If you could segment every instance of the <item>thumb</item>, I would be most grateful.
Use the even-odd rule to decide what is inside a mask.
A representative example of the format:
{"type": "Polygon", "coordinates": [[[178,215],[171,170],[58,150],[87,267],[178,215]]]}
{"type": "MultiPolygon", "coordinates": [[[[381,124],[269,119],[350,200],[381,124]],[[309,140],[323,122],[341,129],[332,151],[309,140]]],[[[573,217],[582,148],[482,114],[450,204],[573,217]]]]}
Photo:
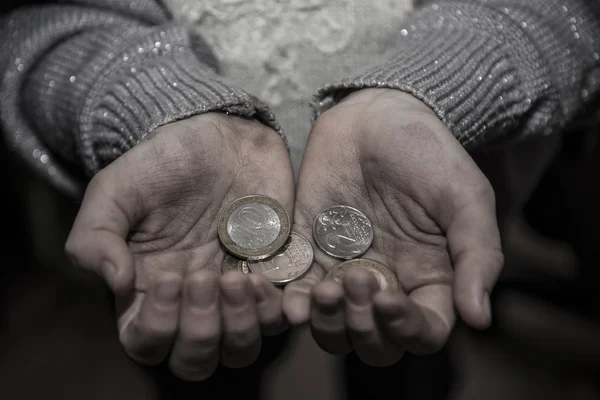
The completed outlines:
{"type": "Polygon", "coordinates": [[[443,227],[447,233],[448,243],[455,270],[454,287],[454,298],[458,311],[465,322],[473,328],[482,329],[487,328],[491,322],[491,310],[489,297],[503,267],[503,256],[500,235],[496,216],[494,191],[485,179],[477,190],[472,185],[458,195],[450,202],[448,224],[443,227]]]}
{"type": "Polygon", "coordinates": [[[75,265],[94,272],[101,276],[116,294],[124,294],[132,288],[134,279],[134,262],[133,257],[127,246],[126,239],[134,219],[134,201],[129,189],[118,188],[115,184],[123,179],[110,179],[103,170],[89,184],[79,211],[66,243],[65,248],[67,255],[75,265]]]}

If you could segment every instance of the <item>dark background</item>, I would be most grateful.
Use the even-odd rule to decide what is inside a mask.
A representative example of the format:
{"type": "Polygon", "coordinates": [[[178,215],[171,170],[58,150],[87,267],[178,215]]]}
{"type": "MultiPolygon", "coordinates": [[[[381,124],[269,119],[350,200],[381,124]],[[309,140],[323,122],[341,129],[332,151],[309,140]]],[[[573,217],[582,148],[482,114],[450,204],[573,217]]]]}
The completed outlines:
{"type": "MultiPolygon", "coordinates": [[[[506,221],[507,267],[493,297],[494,327],[485,333],[475,333],[459,324],[447,348],[441,354],[430,357],[408,357],[395,367],[385,370],[366,368],[350,356],[345,364],[349,397],[358,399],[381,396],[393,390],[400,399],[600,399],[600,320],[599,316],[600,204],[600,153],[597,126],[569,128],[563,148],[525,208],[522,219],[514,217],[506,221]]],[[[100,280],[70,267],[63,254],[63,245],[78,207],[78,202],[61,195],[31,173],[2,142],[0,146],[0,184],[2,188],[3,225],[6,229],[1,243],[0,324],[0,399],[140,399],[176,396],[178,390],[206,395],[241,395],[253,399],[252,383],[260,381],[260,371],[284,344],[276,342],[265,349],[262,364],[248,371],[223,371],[208,384],[200,387],[182,385],[159,368],[150,370],[140,368],[125,356],[118,343],[110,295],[100,280]]],[[[303,374],[316,366],[307,363],[285,393],[273,398],[286,399],[319,398],[311,387],[320,385],[303,374]]],[[[3,1],[0,8],[3,13],[17,5],[36,1],[3,1]]]]}

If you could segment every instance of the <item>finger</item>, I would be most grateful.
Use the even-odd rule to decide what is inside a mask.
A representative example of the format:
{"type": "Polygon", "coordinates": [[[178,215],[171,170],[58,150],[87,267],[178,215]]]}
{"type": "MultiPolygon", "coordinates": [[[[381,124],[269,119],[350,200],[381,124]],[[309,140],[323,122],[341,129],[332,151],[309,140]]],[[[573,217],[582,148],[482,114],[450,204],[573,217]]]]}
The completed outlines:
{"type": "Polygon", "coordinates": [[[172,372],[180,378],[189,381],[200,381],[206,379],[212,375],[218,367],[219,357],[219,346],[221,327],[219,301],[219,288],[218,275],[208,270],[202,270],[187,277],[184,287],[179,328],[178,334],[169,359],[169,366],[172,372]]]}
{"type": "Polygon", "coordinates": [[[221,276],[220,280],[221,298],[221,307],[223,326],[223,335],[221,357],[221,362],[224,366],[232,368],[241,368],[252,364],[258,357],[261,345],[261,338],[252,286],[246,276],[240,272],[234,271],[221,276]]]}
{"type": "Polygon", "coordinates": [[[101,172],[90,183],[87,189],[80,209],[65,245],[65,251],[73,263],[83,268],[93,271],[102,277],[116,294],[123,294],[132,288],[134,277],[134,266],[133,257],[127,246],[126,237],[135,218],[134,211],[136,206],[131,203],[133,196],[115,187],[117,181],[106,178],[106,173],[101,172]]]}
{"type": "Polygon", "coordinates": [[[375,320],[372,301],[374,295],[378,290],[378,285],[374,275],[362,269],[349,270],[344,276],[343,283],[345,295],[345,319],[350,341],[359,358],[365,363],[372,366],[389,366],[396,362],[402,357],[404,350],[383,337],[375,320]]]}
{"type": "Polygon", "coordinates": [[[293,325],[299,325],[307,323],[310,317],[311,311],[311,289],[325,277],[325,272],[317,263],[313,263],[308,272],[299,280],[291,282],[284,288],[283,299],[283,311],[289,322],[293,325]]]}
{"type": "Polygon", "coordinates": [[[312,291],[311,318],[310,317],[312,335],[318,345],[327,352],[336,355],[343,355],[349,353],[352,349],[346,335],[344,307],[344,290],[340,284],[332,281],[324,281],[315,286],[314,290],[312,291]]]}
{"type": "Polygon", "coordinates": [[[181,286],[181,278],[175,274],[164,274],[159,281],[152,284],[143,299],[138,313],[127,323],[123,326],[120,332],[120,339],[127,353],[135,360],[143,364],[154,365],[164,361],[169,351],[177,329],[181,286]]]}
{"type": "Polygon", "coordinates": [[[276,335],[284,331],[287,327],[287,322],[284,317],[282,310],[282,292],[260,275],[255,274],[248,275],[254,290],[256,306],[257,316],[261,331],[264,335],[269,336],[276,335]]]}
{"type": "Polygon", "coordinates": [[[140,253],[135,253],[135,289],[139,291],[144,291],[149,284],[166,271],[179,274],[180,276],[184,277],[195,271],[202,270],[209,270],[219,275],[221,271],[220,265],[214,259],[214,255],[220,251],[218,241],[211,241],[197,248],[190,251],[171,251],[140,253]]]}
{"type": "Polygon", "coordinates": [[[481,185],[482,189],[464,192],[453,201],[452,215],[446,228],[449,247],[455,268],[454,295],[456,306],[461,316],[466,323],[475,328],[482,329],[488,327],[491,322],[490,294],[498,278],[503,266],[503,256],[498,226],[496,218],[494,193],[489,184],[481,185]]]}
{"type": "Polygon", "coordinates": [[[409,297],[402,291],[394,292],[387,291],[378,293],[374,299],[374,306],[378,321],[385,333],[396,345],[404,347],[413,354],[430,354],[438,351],[445,345],[454,323],[454,315],[452,299],[452,286],[439,284],[427,286],[414,290],[409,297]]]}

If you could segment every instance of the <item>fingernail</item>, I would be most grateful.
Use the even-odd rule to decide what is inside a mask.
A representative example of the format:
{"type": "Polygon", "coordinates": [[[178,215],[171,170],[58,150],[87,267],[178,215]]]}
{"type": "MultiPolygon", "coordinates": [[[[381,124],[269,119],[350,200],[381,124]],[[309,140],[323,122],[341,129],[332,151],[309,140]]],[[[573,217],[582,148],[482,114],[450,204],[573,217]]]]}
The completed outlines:
{"type": "Polygon", "coordinates": [[[227,286],[223,287],[223,296],[227,302],[234,306],[239,306],[243,305],[246,301],[246,286],[242,284],[241,285],[227,286]]]}
{"type": "Polygon", "coordinates": [[[201,286],[197,286],[192,289],[190,295],[191,299],[191,303],[195,306],[199,308],[207,308],[213,304],[216,300],[217,294],[217,283],[213,284],[209,284],[201,286]]]}
{"type": "Polygon", "coordinates": [[[156,295],[159,302],[165,305],[171,305],[177,302],[179,298],[180,286],[180,281],[169,280],[171,281],[160,282],[157,289],[156,295]]]}

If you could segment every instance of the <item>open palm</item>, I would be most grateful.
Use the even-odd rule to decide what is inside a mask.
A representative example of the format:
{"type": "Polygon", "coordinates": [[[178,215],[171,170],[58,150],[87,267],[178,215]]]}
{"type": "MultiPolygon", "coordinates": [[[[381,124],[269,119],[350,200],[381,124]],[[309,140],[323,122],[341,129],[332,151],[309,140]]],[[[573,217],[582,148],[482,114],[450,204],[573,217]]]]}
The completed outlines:
{"type": "Polygon", "coordinates": [[[344,277],[342,285],[332,281],[321,282],[326,272],[341,262],[318,250],[315,255],[316,265],[304,280],[288,285],[284,295],[284,310],[292,323],[310,322],[315,340],[327,351],[338,355],[354,349],[363,361],[372,365],[388,365],[398,360],[405,350],[421,354],[436,351],[444,344],[455,321],[455,304],[465,321],[475,327],[484,327],[490,322],[489,295],[502,266],[502,255],[495,213],[494,194],[488,181],[460,144],[430,109],[412,97],[399,91],[384,89],[358,91],[319,117],[310,135],[299,178],[295,211],[295,230],[311,238],[313,220],[320,211],[335,204],[348,205],[359,209],[368,216],[375,228],[372,248],[363,257],[379,261],[393,270],[400,284],[400,290],[379,292],[375,278],[364,271],[350,270],[344,277]]]}
{"type": "Polygon", "coordinates": [[[258,275],[247,276],[234,272],[219,277],[224,252],[219,243],[217,232],[218,215],[227,204],[239,197],[251,194],[261,194],[277,199],[290,214],[293,210],[294,186],[292,167],[284,142],[274,131],[259,123],[223,114],[210,113],[165,125],[103,170],[91,181],[66,246],[67,252],[77,265],[99,272],[118,295],[120,339],[128,353],[136,360],[149,364],[159,363],[167,358],[174,373],[187,380],[201,380],[211,375],[220,363],[232,367],[243,367],[254,361],[260,351],[261,327],[264,334],[278,333],[283,326],[280,292],[258,275]]]}

